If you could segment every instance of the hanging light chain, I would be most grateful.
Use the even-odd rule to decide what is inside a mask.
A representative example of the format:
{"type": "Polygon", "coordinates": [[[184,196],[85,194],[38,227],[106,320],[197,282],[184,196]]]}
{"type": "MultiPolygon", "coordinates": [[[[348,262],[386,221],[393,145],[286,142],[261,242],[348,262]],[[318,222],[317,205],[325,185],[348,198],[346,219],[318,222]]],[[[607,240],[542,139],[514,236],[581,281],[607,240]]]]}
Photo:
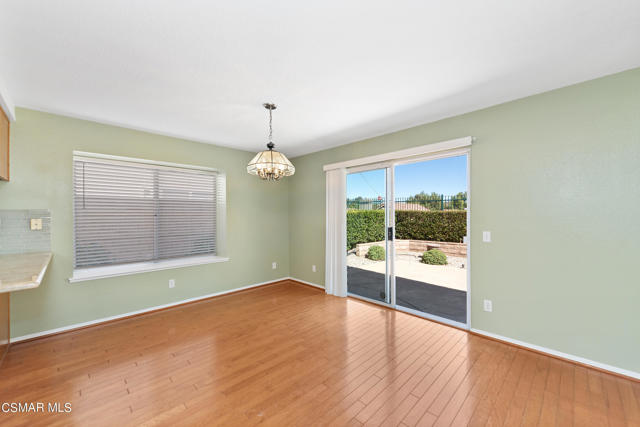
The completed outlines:
{"type": "Polygon", "coordinates": [[[269,142],[273,142],[272,139],[273,134],[272,123],[272,111],[273,111],[270,107],[269,110],[269,142]]]}
{"type": "Polygon", "coordinates": [[[275,104],[270,103],[266,103],[262,105],[268,110],[269,110],[269,141],[267,145],[267,147],[271,150],[272,150],[275,144],[273,142],[273,124],[272,126],[273,118],[273,114],[272,116],[273,111],[277,108],[275,104]]]}

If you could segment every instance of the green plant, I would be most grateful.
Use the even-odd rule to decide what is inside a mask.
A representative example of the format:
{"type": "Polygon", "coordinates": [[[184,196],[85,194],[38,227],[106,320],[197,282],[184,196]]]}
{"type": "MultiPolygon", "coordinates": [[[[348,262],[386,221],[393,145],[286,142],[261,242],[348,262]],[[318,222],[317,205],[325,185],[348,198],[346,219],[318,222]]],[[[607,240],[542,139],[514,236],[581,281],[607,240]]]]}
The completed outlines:
{"type": "Polygon", "coordinates": [[[431,250],[424,252],[422,256],[422,262],[427,264],[436,265],[447,265],[447,256],[441,250],[437,249],[431,249],[431,250]]]}
{"type": "MultiPolygon", "coordinates": [[[[444,211],[396,211],[396,226],[395,235],[397,239],[425,240],[449,242],[461,242],[466,233],[466,210],[446,210],[444,211]]],[[[347,249],[353,249],[357,244],[381,241],[385,239],[385,215],[384,210],[362,210],[348,209],[347,214],[347,249]]]]}
{"type": "Polygon", "coordinates": [[[381,241],[385,239],[385,214],[384,210],[350,210],[347,211],[347,247],[352,250],[357,244],[362,243],[381,241]]]}
{"type": "Polygon", "coordinates": [[[384,248],[379,246],[371,246],[368,251],[366,255],[368,259],[376,261],[380,261],[385,260],[386,256],[384,248]]]}
{"type": "Polygon", "coordinates": [[[466,216],[467,212],[463,210],[447,210],[443,211],[396,211],[396,227],[395,234],[397,239],[424,240],[448,242],[460,242],[466,234],[466,216]]]}

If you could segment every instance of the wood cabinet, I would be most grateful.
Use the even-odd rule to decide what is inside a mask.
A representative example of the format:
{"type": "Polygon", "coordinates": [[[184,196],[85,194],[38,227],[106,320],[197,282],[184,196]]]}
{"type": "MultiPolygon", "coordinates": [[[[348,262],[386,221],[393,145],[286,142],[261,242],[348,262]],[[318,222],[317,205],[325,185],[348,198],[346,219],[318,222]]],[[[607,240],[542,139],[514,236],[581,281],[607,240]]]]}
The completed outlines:
{"type": "Polygon", "coordinates": [[[8,181],[10,177],[9,162],[10,164],[9,154],[10,124],[7,116],[4,111],[0,107],[0,180],[4,180],[8,181]]]}
{"type": "Polygon", "coordinates": [[[3,358],[7,351],[9,346],[10,336],[10,320],[9,316],[10,306],[10,293],[0,293],[0,366],[2,363],[3,358]]]}

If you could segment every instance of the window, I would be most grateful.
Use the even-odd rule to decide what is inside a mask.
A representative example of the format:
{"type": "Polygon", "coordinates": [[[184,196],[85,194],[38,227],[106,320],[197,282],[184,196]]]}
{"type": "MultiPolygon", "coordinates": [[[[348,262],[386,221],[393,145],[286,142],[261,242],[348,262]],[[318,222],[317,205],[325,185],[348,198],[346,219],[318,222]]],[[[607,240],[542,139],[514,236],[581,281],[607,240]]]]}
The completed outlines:
{"type": "Polygon", "coordinates": [[[147,161],[143,160],[75,152],[73,160],[74,250],[74,276],[71,281],[84,280],[109,276],[227,260],[218,256],[223,234],[225,202],[225,175],[212,169],[147,161]]]}

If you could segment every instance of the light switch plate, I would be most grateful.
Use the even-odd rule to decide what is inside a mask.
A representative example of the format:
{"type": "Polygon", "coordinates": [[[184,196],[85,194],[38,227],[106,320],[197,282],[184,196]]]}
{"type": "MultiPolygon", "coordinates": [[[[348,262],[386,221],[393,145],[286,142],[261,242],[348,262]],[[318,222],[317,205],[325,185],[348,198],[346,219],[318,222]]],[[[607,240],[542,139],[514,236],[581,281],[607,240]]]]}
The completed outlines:
{"type": "Polygon", "coordinates": [[[491,232],[489,231],[483,231],[483,242],[491,242],[491,232]]]}
{"type": "Polygon", "coordinates": [[[30,229],[35,231],[40,230],[42,230],[42,220],[41,218],[35,219],[37,218],[32,218],[30,221],[30,229]]]}

